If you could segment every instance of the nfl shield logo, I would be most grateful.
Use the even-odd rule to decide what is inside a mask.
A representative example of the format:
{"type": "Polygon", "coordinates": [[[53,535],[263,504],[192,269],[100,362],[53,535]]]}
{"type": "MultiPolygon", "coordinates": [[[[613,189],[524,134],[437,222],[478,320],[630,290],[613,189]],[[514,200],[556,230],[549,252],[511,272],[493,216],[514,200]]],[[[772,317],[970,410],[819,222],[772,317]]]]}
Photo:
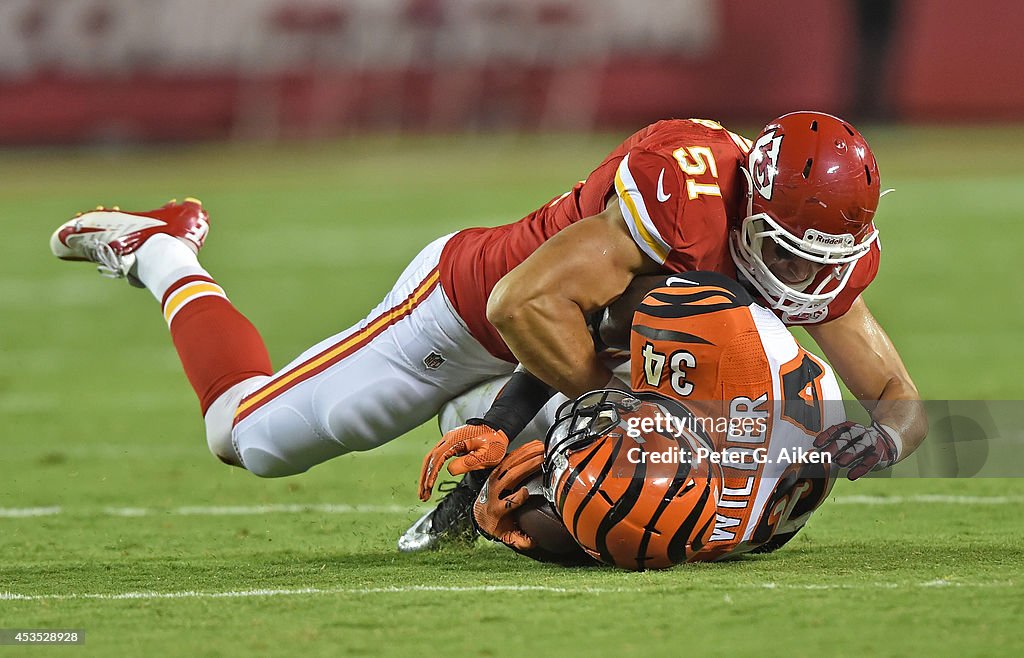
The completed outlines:
{"type": "Polygon", "coordinates": [[[438,369],[445,361],[444,357],[438,353],[433,351],[425,357],[424,356],[423,363],[427,369],[434,370],[438,369]]]}

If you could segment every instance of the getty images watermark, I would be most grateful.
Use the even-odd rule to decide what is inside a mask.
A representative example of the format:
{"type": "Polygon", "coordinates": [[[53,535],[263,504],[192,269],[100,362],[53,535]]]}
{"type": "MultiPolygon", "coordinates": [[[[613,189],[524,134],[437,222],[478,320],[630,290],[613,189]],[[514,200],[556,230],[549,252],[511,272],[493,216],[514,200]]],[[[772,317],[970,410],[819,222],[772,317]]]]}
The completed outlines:
{"type": "Polygon", "coordinates": [[[682,441],[679,445],[656,451],[635,447],[628,449],[626,457],[629,462],[635,464],[666,464],[699,463],[706,460],[714,464],[739,468],[754,468],[763,464],[830,464],[832,458],[830,454],[802,446],[786,446],[770,452],[767,446],[768,421],[766,416],[736,418],[684,416],[654,414],[653,416],[633,417],[626,419],[627,435],[639,443],[644,443],[643,436],[655,433],[680,439],[686,435],[696,435],[727,434],[731,441],[748,445],[733,445],[719,451],[703,444],[691,449],[688,441],[682,441]]]}

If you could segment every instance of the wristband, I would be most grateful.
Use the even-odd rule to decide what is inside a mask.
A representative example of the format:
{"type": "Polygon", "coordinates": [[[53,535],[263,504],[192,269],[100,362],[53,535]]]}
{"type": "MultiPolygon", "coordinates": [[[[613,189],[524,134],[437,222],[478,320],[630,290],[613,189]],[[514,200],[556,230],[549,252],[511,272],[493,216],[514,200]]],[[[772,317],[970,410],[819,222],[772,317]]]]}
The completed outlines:
{"type": "Polygon", "coordinates": [[[904,446],[902,438],[896,430],[890,426],[879,423],[877,421],[872,423],[872,426],[883,435],[889,438],[893,445],[894,452],[893,463],[899,461],[902,455],[904,446]]]}
{"type": "Polygon", "coordinates": [[[554,394],[554,390],[525,370],[517,370],[508,381],[482,419],[475,418],[465,421],[471,425],[485,425],[495,430],[502,430],[510,441],[514,439],[529,423],[554,394]]]}

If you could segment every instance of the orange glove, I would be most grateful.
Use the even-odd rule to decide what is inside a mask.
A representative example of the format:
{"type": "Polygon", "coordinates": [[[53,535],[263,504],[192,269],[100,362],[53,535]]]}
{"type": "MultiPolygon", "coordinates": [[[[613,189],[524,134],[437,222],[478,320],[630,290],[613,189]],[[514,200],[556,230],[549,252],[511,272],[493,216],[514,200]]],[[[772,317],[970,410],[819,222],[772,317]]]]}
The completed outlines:
{"type": "Polygon", "coordinates": [[[442,465],[450,458],[456,455],[463,455],[448,464],[448,472],[453,475],[458,475],[473,471],[497,466],[506,455],[509,439],[502,430],[495,430],[486,425],[464,425],[447,432],[436,446],[425,456],[419,480],[419,496],[422,501],[428,501],[442,465]]]}
{"type": "Polygon", "coordinates": [[[499,465],[489,477],[481,494],[474,503],[473,511],[474,519],[481,534],[520,551],[527,551],[536,547],[535,541],[523,532],[511,513],[524,504],[530,495],[523,483],[540,470],[544,457],[544,447],[542,441],[531,441],[512,452],[499,465]]]}

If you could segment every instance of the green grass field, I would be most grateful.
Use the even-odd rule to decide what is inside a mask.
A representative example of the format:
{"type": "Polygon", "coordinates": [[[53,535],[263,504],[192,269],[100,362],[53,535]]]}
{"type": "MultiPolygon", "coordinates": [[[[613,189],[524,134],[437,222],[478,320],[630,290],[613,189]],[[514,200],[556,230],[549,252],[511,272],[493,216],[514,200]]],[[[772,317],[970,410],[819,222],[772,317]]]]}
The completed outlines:
{"type": "MultiPolygon", "coordinates": [[[[1020,655],[1024,647],[1024,480],[870,480],[842,483],[801,535],[776,555],[638,574],[599,569],[569,570],[537,564],[487,544],[406,557],[393,549],[396,536],[420,513],[414,490],[421,456],[438,432],[430,424],[379,450],[335,460],[294,478],[267,481],[219,464],[207,451],[197,404],[180,369],[157,305],[147,293],[97,276],[88,265],[60,263],[48,256],[48,234],[72,213],[102,203],[133,209],[155,207],[173,195],[202,197],[214,220],[203,262],[260,329],[277,365],[356,320],[377,302],[409,259],[431,238],[458,228],[514,220],[583,177],[622,136],[379,138],[317,146],[251,147],[204,146],[124,152],[0,151],[0,215],[5,229],[0,275],[0,627],[85,628],[87,655],[478,655],[881,654],[1020,655]]],[[[1024,318],[1019,196],[1024,180],[1020,129],[868,129],[889,195],[878,217],[885,251],[880,277],[865,296],[898,345],[924,396],[935,399],[1024,399],[1024,318]]]]}

